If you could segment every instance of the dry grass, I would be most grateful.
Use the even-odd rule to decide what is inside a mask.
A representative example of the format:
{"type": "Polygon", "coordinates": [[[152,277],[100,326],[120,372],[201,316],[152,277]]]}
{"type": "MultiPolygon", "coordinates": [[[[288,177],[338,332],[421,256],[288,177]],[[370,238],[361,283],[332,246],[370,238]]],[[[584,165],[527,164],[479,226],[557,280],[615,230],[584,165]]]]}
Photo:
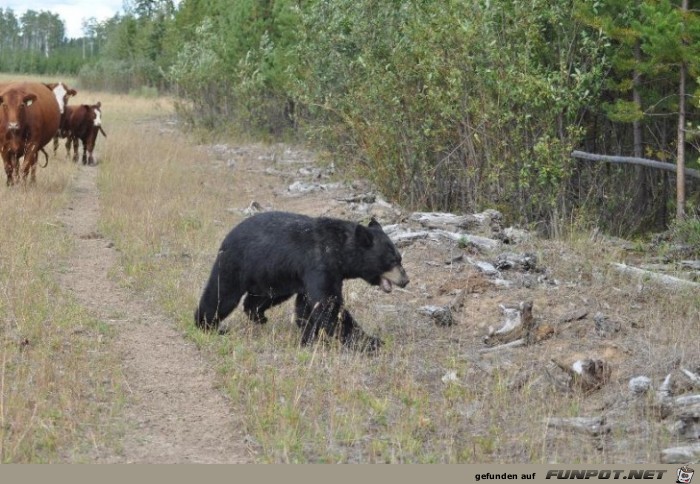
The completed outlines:
{"type": "Polygon", "coordinates": [[[168,102],[102,97],[109,140],[98,147],[99,183],[103,199],[102,229],[120,249],[126,285],[160,305],[199,346],[219,374],[221,387],[231,398],[232,410],[244,415],[247,431],[257,443],[262,462],[656,462],[660,449],[673,443],[664,423],[646,414],[644,402],[632,401],[626,387],[629,378],[642,373],[659,380],[678,363],[693,368],[700,362],[700,301],[697,294],[674,293],[620,277],[606,266],[625,257],[619,249],[576,239],[564,243],[539,241],[518,250],[534,250],[559,284],[509,290],[492,288],[469,269],[451,272],[425,262],[446,260],[454,248],[419,243],[405,250],[404,257],[412,282],[408,292],[386,296],[358,281],[346,285],[346,297],[350,310],[365,327],[387,339],[386,350],[371,358],[328,344],[299,348],[299,332],[289,321],[291,309],[287,304],[271,312],[267,326],[253,327],[237,310],[231,318],[232,333],[224,337],[204,334],[194,328],[191,315],[223,235],[242,218],[238,210],[254,199],[265,205],[317,214],[337,209],[319,197],[293,201],[273,196],[281,181],[262,172],[271,163],[263,158],[278,148],[249,145],[234,170],[166,123],[172,114],[168,102]],[[487,326],[500,322],[497,304],[533,298],[536,317],[557,327],[555,337],[532,347],[484,357],[477,353],[487,326]],[[590,396],[563,393],[552,384],[550,358],[573,359],[577,355],[605,357],[615,365],[613,380],[602,390],[590,396]],[[469,288],[470,293],[456,326],[438,329],[416,314],[414,307],[448,296],[451,288],[469,288]],[[613,437],[600,441],[548,430],[544,422],[550,416],[586,416],[605,415],[614,426],[613,437]],[[607,340],[595,335],[591,316],[598,310],[623,322],[623,332],[607,340]],[[556,322],[563,313],[577,307],[589,308],[589,320],[563,325],[556,322]],[[444,384],[441,377],[455,371],[458,381],[444,384]]]}
{"type": "Polygon", "coordinates": [[[71,239],[57,220],[57,213],[67,204],[69,184],[76,168],[73,164],[52,157],[47,168],[38,169],[36,186],[6,188],[3,182],[0,191],[0,247],[0,313],[2,317],[0,328],[0,461],[6,463],[86,461],[96,445],[109,445],[111,438],[104,426],[118,408],[120,401],[119,379],[114,358],[104,351],[109,338],[109,329],[95,320],[57,283],[56,274],[68,269],[62,264],[71,248],[71,239]]]}

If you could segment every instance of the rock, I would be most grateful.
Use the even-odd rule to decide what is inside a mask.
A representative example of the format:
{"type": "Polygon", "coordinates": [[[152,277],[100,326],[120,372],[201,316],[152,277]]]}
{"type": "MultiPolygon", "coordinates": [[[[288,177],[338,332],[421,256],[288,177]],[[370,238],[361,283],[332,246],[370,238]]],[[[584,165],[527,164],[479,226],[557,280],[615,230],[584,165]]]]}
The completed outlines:
{"type": "Polygon", "coordinates": [[[499,236],[499,239],[505,244],[517,244],[529,241],[532,239],[532,235],[528,231],[512,227],[507,227],[509,228],[505,228],[499,236]]]}
{"type": "Polygon", "coordinates": [[[459,381],[457,375],[455,371],[451,371],[446,373],[446,374],[442,376],[441,381],[446,384],[447,384],[459,381]]]}
{"type": "Polygon", "coordinates": [[[427,306],[423,306],[418,309],[419,313],[426,315],[430,317],[434,320],[435,324],[439,326],[450,326],[454,324],[454,321],[451,309],[445,306],[437,306],[429,305],[427,306]]]}
{"type": "Polygon", "coordinates": [[[515,269],[527,272],[535,271],[537,268],[537,256],[531,253],[519,254],[507,252],[509,253],[503,253],[497,256],[495,267],[500,270],[506,270],[515,268],[515,269]]]}
{"type": "Polygon", "coordinates": [[[483,261],[473,261],[472,264],[483,273],[489,276],[494,276],[499,274],[499,271],[491,263],[483,261]]]}
{"type": "Polygon", "coordinates": [[[633,378],[629,380],[628,386],[631,392],[636,395],[640,395],[645,394],[650,390],[652,382],[651,379],[645,376],[639,376],[633,378]]]}
{"type": "Polygon", "coordinates": [[[243,214],[247,216],[250,216],[260,212],[264,211],[263,207],[256,201],[251,201],[249,205],[246,209],[243,210],[243,214]]]}
{"type": "Polygon", "coordinates": [[[618,321],[611,320],[606,316],[599,312],[594,317],[595,328],[597,333],[601,336],[605,337],[609,337],[613,335],[621,330],[621,323],[618,321]]]}
{"type": "Polygon", "coordinates": [[[580,308],[566,313],[559,319],[560,323],[564,323],[584,319],[588,314],[588,310],[584,308],[580,308]]]}

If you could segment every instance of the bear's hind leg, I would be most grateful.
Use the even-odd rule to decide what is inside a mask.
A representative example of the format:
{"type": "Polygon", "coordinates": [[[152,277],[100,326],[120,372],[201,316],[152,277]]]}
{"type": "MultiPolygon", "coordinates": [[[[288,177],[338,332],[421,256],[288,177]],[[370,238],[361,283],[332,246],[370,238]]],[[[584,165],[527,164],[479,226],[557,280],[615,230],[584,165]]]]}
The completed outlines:
{"type": "Polygon", "coordinates": [[[227,318],[238,304],[244,293],[236,286],[231,284],[227,284],[222,281],[214,281],[210,280],[203,293],[194,315],[195,323],[198,327],[204,330],[213,330],[218,328],[220,322],[227,318]]]}
{"type": "Polygon", "coordinates": [[[264,324],[268,321],[264,314],[266,310],[289,299],[290,295],[281,295],[273,296],[252,294],[248,293],[244,301],[244,310],[250,319],[252,321],[258,324],[264,324]]]}

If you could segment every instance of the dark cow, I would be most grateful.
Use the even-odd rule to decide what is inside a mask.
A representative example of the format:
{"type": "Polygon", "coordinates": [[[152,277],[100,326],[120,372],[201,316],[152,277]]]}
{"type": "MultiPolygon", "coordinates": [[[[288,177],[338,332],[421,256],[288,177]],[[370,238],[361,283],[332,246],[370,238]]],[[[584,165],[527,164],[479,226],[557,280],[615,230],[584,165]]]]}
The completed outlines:
{"type": "Polygon", "coordinates": [[[0,151],[2,156],[7,177],[7,186],[11,185],[19,181],[20,159],[24,157],[21,172],[24,181],[31,172],[30,182],[36,182],[36,166],[38,154],[53,137],[57,131],[60,123],[60,109],[55,97],[51,90],[45,84],[33,82],[4,83],[0,88],[0,151]]]}
{"type": "Polygon", "coordinates": [[[66,106],[65,122],[61,126],[62,137],[67,137],[66,146],[67,154],[70,155],[71,143],[73,147],[73,161],[78,162],[78,155],[79,141],[82,141],[83,149],[82,160],[83,164],[94,165],[95,161],[93,156],[93,152],[95,145],[98,132],[101,132],[106,138],[106,134],[102,127],[101,112],[101,102],[92,105],[66,106]]]}
{"type": "Polygon", "coordinates": [[[77,96],[77,90],[70,88],[63,82],[59,82],[57,83],[45,83],[44,85],[52,91],[56,99],[61,115],[61,120],[59,129],[54,137],[54,154],[56,153],[59,141],[59,137],[64,138],[68,135],[63,134],[67,115],[66,109],[70,97],[77,96]]]}

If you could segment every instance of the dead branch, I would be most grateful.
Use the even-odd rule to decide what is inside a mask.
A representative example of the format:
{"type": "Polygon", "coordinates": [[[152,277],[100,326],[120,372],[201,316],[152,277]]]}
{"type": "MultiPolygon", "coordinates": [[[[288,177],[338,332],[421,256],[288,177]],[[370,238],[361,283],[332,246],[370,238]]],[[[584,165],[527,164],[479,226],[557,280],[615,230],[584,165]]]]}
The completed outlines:
{"type": "Polygon", "coordinates": [[[552,362],[569,375],[571,379],[568,385],[573,389],[577,389],[586,392],[592,391],[599,388],[609,381],[612,371],[610,366],[605,360],[594,359],[590,359],[578,360],[570,365],[565,364],[555,359],[551,359],[552,362]]]}
{"type": "Polygon", "coordinates": [[[534,326],[534,319],[532,313],[532,301],[524,301],[519,303],[517,307],[511,307],[500,305],[501,310],[505,318],[504,324],[500,329],[496,330],[492,327],[489,328],[489,333],[484,339],[484,343],[491,346],[508,343],[520,339],[525,339],[526,343],[530,341],[532,330],[534,326]]]}
{"type": "Polygon", "coordinates": [[[480,354],[496,352],[500,351],[519,347],[526,346],[527,342],[524,338],[513,341],[496,346],[480,349],[479,352],[480,354]]]}
{"type": "MultiPolygon", "coordinates": [[[[677,172],[677,168],[675,164],[662,162],[644,158],[617,156],[603,155],[588,153],[580,151],[574,151],[570,154],[573,158],[591,161],[599,161],[622,164],[631,164],[638,165],[675,172],[677,172]]],[[[687,176],[700,179],[700,171],[692,169],[686,168],[685,167],[684,172],[687,176]]]]}
{"type": "Polygon", "coordinates": [[[657,391],[657,400],[660,402],[664,402],[671,398],[672,392],[672,373],[669,373],[665,378],[663,382],[657,391]]]}
{"type": "Polygon", "coordinates": [[[695,373],[681,367],[681,371],[688,379],[695,388],[700,388],[700,376],[699,376],[695,373]]]}

